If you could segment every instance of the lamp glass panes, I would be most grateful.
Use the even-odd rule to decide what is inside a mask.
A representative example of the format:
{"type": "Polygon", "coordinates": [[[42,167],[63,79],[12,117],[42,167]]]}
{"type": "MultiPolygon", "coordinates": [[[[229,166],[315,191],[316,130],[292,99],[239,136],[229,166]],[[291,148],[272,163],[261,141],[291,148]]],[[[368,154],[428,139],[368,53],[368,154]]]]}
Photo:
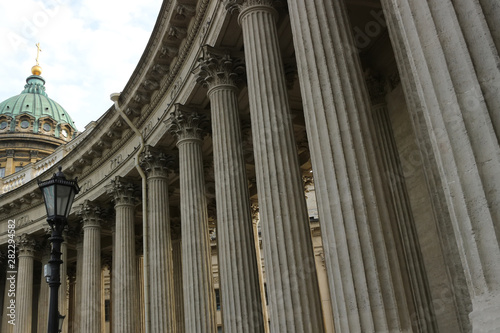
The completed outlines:
{"type": "Polygon", "coordinates": [[[65,217],[66,219],[69,214],[75,195],[79,192],[77,181],[67,180],[59,168],[59,172],[50,179],[39,183],[39,187],[41,188],[44,198],[48,218],[65,217]]]}

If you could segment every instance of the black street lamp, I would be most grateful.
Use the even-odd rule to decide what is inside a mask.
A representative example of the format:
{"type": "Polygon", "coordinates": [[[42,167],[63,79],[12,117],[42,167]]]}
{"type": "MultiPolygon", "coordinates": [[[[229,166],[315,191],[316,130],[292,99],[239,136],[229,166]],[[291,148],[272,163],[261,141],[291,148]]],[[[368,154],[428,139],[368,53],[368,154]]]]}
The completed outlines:
{"type": "Polygon", "coordinates": [[[47,214],[47,221],[51,228],[52,233],[49,239],[52,244],[51,257],[49,261],[48,270],[45,274],[50,288],[49,321],[48,319],[48,333],[58,333],[61,320],[58,308],[58,291],[60,284],[60,264],[62,263],[60,250],[63,240],[62,233],[67,223],[67,219],[75,196],[80,190],[76,180],[67,180],[59,167],[59,171],[50,179],[45,181],[38,181],[38,185],[42,192],[44,198],[47,214]]]}

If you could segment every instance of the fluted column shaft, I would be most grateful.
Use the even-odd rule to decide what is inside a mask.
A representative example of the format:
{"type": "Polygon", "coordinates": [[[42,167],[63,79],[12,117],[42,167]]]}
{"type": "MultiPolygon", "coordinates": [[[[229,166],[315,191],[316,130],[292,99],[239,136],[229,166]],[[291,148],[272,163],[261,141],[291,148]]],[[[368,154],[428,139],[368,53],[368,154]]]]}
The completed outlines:
{"type": "Polygon", "coordinates": [[[176,332],[175,300],[174,292],[172,250],[168,190],[168,171],[167,166],[172,163],[172,158],[148,146],[146,150],[141,156],[141,165],[147,174],[148,226],[148,251],[147,256],[149,271],[149,288],[151,292],[149,296],[150,327],[153,332],[159,331],[166,332],[176,332]]]}
{"type": "Polygon", "coordinates": [[[392,249],[392,236],[389,225],[380,223],[388,218],[382,186],[371,139],[373,131],[370,116],[370,104],[353,40],[344,1],[297,0],[289,2],[291,22],[297,59],[307,129],[315,180],[321,226],[336,332],[406,331],[410,329],[406,301],[403,297],[402,282],[396,254],[392,249]]]}
{"type": "Polygon", "coordinates": [[[58,302],[59,308],[59,313],[64,316],[67,316],[63,323],[63,332],[68,332],[68,322],[69,324],[68,315],[68,298],[67,269],[68,265],[67,260],[67,233],[64,231],[62,236],[64,240],[61,245],[61,258],[62,262],[60,266],[60,282],[61,284],[59,288],[59,298],[58,302]]]}
{"type": "Polygon", "coordinates": [[[178,105],[173,117],[175,117],[170,128],[177,136],[177,146],[179,150],[179,157],[181,204],[182,255],[185,331],[190,333],[203,332],[212,333],[216,332],[215,304],[211,263],[211,250],[209,240],[207,204],[206,198],[201,144],[202,138],[200,123],[204,120],[200,115],[184,110],[182,106],[178,105]]]}
{"type": "Polygon", "coordinates": [[[173,282],[174,282],[176,318],[177,332],[180,333],[185,333],[184,324],[184,306],[183,291],[182,268],[182,243],[180,239],[172,241],[173,272],[173,282]]]}
{"type": "MultiPolygon", "coordinates": [[[[8,274],[6,277],[3,302],[3,307],[1,327],[1,332],[4,333],[12,333],[14,328],[14,325],[9,324],[9,320],[11,320],[11,319],[8,315],[11,313],[9,308],[11,297],[9,297],[9,290],[11,286],[11,285],[15,285],[15,275],[8,274]]],[[[2,266],[5,267],[7,266],[2,266]]]]}
{"type": "Polygon", "coordinates": [[[139,328],[138,318],[139,318],[136,299],[137,295],[137,268],[135,258],[134,208],[136,200],[134,186],[117,176],[107,190],[114,195],[116,220],[115,227],[115,246],[113,250],[113,332],[130,333],[136,333],[139,328]]]}
{"type": "Polygon", "coordinates": [[[76,313],[75,314],[76,308],[76,268],[75,267],[68,269],[68,295],[69,293],[68,302],[68,310],[66,318],[65,318],[68,322],[67,332],[72,333],[76,333],[75,329],[76,313]]]}
{"type": "Polygon", "coordinates": [[[263,234],[264,256],[266,264],[266,277],[268,289],[271,332],[322,332],[324,328],[314,257],[308,221],[308,215],[303,189],[290,113],[282,59],[280,53],[276,23],[276,12],[270,0],[264,1],[246,0],[240,7],[239,21],[243,31],[248,82],[248,90],[251,118],[256,175],[263,234]]]}
{"type": "Polygon", "coordinates": [[[82,217],[83,227],[83,263],[81,305],[80,309],[81,317],[80,332],[85,333],[101,332],[101,237],[101,210],[97,207],[93,206],[87,202],[81,205],[78,214],[82,217]]]}
{"type": "Polygon", "coordinates": [[[217,210],[217,228],[219,263],[219,271],[222,300],[224,329],[228,332],[264,332],[264,328],[256,253],[254,246],[249,194],[243,150],[243,145],[240,125],[235,77],[238,70],[245,70],[237,59],[233,59],[227,54],[217,54],[216,50],[206,49],[205,58],[201,60],[201,70],[198,78],[209,87],[208,95],[211,103],[214,166],[215,182],[217,186],[216,194],[217,210]]]}
{"type": "Polygon", "coordinates": [[[136,301],[139,312],[139,329],[138,333],[145,333],[145,319],[144,298],[144,257],[141,250],[141,253],[136,255],[137,275],[136,282],[137,280],[137,290],[138,294],[136,298],[136,301]]]}
{"type": "Polygon", "coordinates": [[[16,244],[19,249],[17,273],[16,292],[16,320],[15,322],[14,333],[28,333],[32,332],[33,279],[33,271],[34,259],[35,241],[30,236],[23,234],[17,240],[16,244]]]}
{"type": "Polygon", "coordinates": [[[420,332],[434,332],[438,331],[427,275],[423,260],[412,210],[405,182],[397,177],[402,177],[403,172],[397,149],[386,103],[381,95],[380,99],[372,99],[373,119],[376,129],[376,135],[380,151],[379,157],[383,166],[384,172],[387,176],[386,183],[392,204],[395,221],[395,228],[401,236],[401,241],[398,247],[402,251],[403,266],[406,270],[406,276],[410,285],[407,295],[407,299],[412,301],[412,327],[420,332]]]}
{"type": "Polygon", "coordinates": [[[47,305],[49,304],[49,286],[44,275],[44,265],[47,264],[50,258],[50,251],[49,244],[47,244],[46,252],[43,253],[41,264],[42,264],[40,288],[38,301],[37,318],[37,332],[46,332],[48,327],[48,319],[49,309],[47,305]]]}
{"type": "Polygon", "coordinates": [[[500,327],[500,265],[500,230],[498,223],[500,216],[500,199],[496,193],[500,190],[500,147],[498,143],[500,131],[500,117],[498,110],[500,103],[500,68],[498,64],[498,23],[492,20],[494,13],[498,13],[498,5],[488,0],[471,1],[451,0],[419,2],[385,0],[381,2],[388,21],[389,31],[396,51],[398,66],[403,76],[402,83],[412,108],[413,119],[423,118],[427,137],[436,160],[437,172],[445,198],[465,275],[473,308],[470,318],[473,332],[481,332],[500,327]]]}
{"type": "Polygon", "coordinates": [[[77,236],[76,243],[77,260],[76,269],[76,277],[74,309],[75,320],[73,326],[73,332],[80,332],[81,322],[81,309],[82,289],[83,282],[82,280],[84,267],[83,264],[83,235],[81,234],[77,236]]]}

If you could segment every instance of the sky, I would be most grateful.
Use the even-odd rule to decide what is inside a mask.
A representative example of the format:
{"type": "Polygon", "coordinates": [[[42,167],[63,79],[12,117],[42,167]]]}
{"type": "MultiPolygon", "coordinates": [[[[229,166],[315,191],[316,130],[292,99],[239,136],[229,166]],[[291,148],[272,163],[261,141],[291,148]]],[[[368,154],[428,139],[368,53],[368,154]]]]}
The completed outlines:
{"type": "Polygon", "coordinates": [[[70,115],[79,131],[83,131],[88,123],[99,118],[113,104],[109,97],[111,93],[122,91],[135,68],[148,42],[161,6],[162,0],[143,0],[139,1],[113,0],[16,0],[0,2],[0,102],[19,94],[23,89],[32,67],[36,64],[37,49],[35,44],[40,43],[41,50],[39,60],[48,96],[60,104],[70,115]]]}

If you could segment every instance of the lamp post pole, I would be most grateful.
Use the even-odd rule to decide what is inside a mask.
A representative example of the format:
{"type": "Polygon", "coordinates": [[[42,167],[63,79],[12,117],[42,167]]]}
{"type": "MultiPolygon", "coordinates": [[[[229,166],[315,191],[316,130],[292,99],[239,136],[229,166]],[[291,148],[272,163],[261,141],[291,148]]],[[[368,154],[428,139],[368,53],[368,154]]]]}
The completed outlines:
{"type": "Polygon", "coordinates": [[[55,218],[56,221],[49,222],[52,228],[52,233],[49,240],[52,244],[51,257],[49,261],[50,269],[50,275],[48,283],[50,290],[49,316],[48,325],[48,333],[59,333],[59,322],[58,299],[58,291],[61,284],[60,279],[60,265],[62,264],[61,255],[61,244],[63,241],[62,233],[63,229],[66,224],[66,218],[55,218]]]}
{"type": "Polygon", "coordinates": [[[45,267],[49,269],[45,273],[50,290],[49,316],[48,325],[48,333],[56,333],[61,332],[63,316],[60,316],[58,309],[58,291],[61,284],[60,280],[61,250],[61,244],[63,241],[62,232],[67,223],[67,219],[75,196],[80,190],[76,180],[67,180],[59,166],[59,172],[55,173],[51,179],[44,181],[39,181],[38,184],[42,192],[47,212],[47,221],[51,228],[52,233],[49,239],[52,245],[51,256],[49,264],[45,267]]]}

